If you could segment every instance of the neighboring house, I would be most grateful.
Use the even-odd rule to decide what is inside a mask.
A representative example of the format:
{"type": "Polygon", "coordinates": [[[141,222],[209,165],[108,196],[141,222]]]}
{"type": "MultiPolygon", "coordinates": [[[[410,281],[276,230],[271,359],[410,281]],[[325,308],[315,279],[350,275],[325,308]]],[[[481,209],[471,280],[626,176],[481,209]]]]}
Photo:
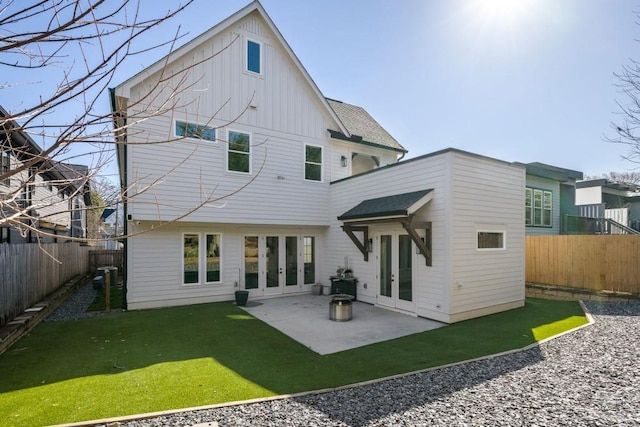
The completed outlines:
{"type": "MultiPolygon", "coordinates": [[[[640,186],[634,184],[618,182],[605,179],[595,179],[583,181],[577,183],[576,197],[576,204],[579,210],[581,216],[591,218],[603,218],[611,220],[625,227],[629,227],[640,232],[640,186]]],[[[610,230],[614,233],[623,231],[619,230],[610,230]]]]}
{"type": "Polygon", "coordinates": [[[317,281],[326,284],[339,268],[349,267],[357,278],[357,299],[413,315],[450,323],[524,305],[524,223],[525,167],[453,149],[449,149],[400,162],[407,151],[361,107],[325,98],[258,1],[254,2],[110,91],[118,140],[118,162],[125,195],[128,238],[126,248],[126,297],[129,310],[231,300],[235,290],[248,289],[252,298],[308,293],[317,281]],[[164,105],[180,105],[163,113],[157,108],[164,105]],[[166,77],[171,90],[157,83],[166,77]],[[175,92],[183,84],[188,90],[175,92]]]}
{"type": "Polygon", "coordinates": [[[575,206],[576,194],[576,182],[583,179],[583,172],[571,170],[550,165],[534,162],[535,163],[522,164],[526,169],[525,212],[526,235],[556,234],[565,234],[567,226],[567,216],[574,216],[578,213],[575,206]]]}
{"type": "Polygon", "coordinates": [[[105,208],[100,218],[99,235],[103,240],[102,247],[107,250],[111,250],[122,249],[123,245],[120,241],[114,239],[117,237],[122,235],[122,226],[119,220],[119,214],[116,208],[105,208]]]}
{"type": "Polygon", "coordinates": [[[0,243],[28,243],[65,241],[64,237],[73,237],[84,238],[86,227],[86,207],[89,202],[89,186],[87,178],[87,167],[56,162],[42,155],[42,150],[29,135],[22,131],[15,121],[1,119],[10,115],[0,107],[0,176],[5,176],[0,182],[0,217],[20,216],[20,224],[0,223],[0,243]],[[29,167],[19,170],[28,163],[29,167]]]}

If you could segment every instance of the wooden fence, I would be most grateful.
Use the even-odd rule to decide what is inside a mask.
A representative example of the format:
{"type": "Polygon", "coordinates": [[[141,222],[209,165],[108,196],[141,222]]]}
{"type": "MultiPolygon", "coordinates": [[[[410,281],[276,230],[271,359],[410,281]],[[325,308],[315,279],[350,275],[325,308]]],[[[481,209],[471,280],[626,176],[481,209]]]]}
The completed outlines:
{"type": "Polygon", "coordinates": [[[67,242],[67,243],[23,244],[0,244],[0,326],[4,325],[28,308],[40,301],[45,297],[76,276],[87,273],[89,268],[89,247],[67,242]]]}
{"type": "Polygon", "coordinates": [[[98,267],[107,266],[113,266],[118,268],[118,274],[122,276],[124,264],[123,250],[91,250],[89,253],[89,266],[90,272],[95,272],[98,267]]]}
{"type": "Polygon", "coordinates": [[[640,236],[636,235],[555,235],[551,236],[526,236],[526,282],[589,289],[596,291],[607,291],[640,294],[640,236]]]}

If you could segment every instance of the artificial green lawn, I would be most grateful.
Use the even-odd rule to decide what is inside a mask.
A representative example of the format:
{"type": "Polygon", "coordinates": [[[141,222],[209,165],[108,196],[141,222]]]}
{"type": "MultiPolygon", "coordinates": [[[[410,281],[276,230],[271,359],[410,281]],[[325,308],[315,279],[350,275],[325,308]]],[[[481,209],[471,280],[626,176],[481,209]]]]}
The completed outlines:
{"type": "Polygon", "coordinates": [[[231,303],[220,303],[133,312],[125,312],[77,321],[44,322],[0,356],[0,419],[5,426],[28,426],[45,425],[196,406],[328,388],[432,367],[522,347],[587,322],[577,302],[527,299],[526,307],[447,326],[434,330],[331,355],[319,355],[244,312],[231,303]]]}

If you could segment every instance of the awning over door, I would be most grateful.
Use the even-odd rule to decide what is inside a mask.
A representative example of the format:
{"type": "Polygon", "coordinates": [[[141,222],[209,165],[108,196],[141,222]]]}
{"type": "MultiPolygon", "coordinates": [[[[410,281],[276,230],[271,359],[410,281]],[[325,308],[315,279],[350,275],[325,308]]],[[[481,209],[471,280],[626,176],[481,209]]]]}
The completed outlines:
{"type": "Polygon", "coordinates": [[[372,248],[369,239],[368,226],[373,224],[394,223],[400,223],[426,259],[426,265],[431,266],[431,222],[414,222],[414,214],[433,199],[433,189],[427,189],[418,191],[365,200],[338,217],[344,224],[342,228],[362,253],[365,261],[368,261],[368,254],[372,248]],[[425,237],[423,242],[417,230],[425,228],[425,237]],[[354,233],[363,233],[361,241],[354,233]]]}

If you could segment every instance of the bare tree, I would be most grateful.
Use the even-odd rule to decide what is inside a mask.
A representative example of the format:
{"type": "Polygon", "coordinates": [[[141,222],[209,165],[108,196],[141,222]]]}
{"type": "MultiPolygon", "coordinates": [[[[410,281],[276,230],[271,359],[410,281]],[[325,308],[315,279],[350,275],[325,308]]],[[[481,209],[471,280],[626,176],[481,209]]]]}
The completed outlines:
{"type": "Polygon", "coordinates": [[[620,109],[621,119],[617,122],[612,122],[611,126],[615,132],[615,136],[611,137],[604,137],[607,141],[629,146],[629,152],[624,158],[634,163],[640,163],[640,62],[631,59],[629,65],[623,65],[621,72],[614,74],[617,80],[617,86],[625,98],[625,102],[616,101],[620,109]]]}
{"type": "MultiPolygon", "coordinates": [[[[187,76],[193,63],[180,70],[163,69],[154,87],[134,105],[113,107],[124,111],[136,110],[134,115],[128,114],[126,121],[118,119],[118,111],[101,113],[102,94],[111,86],[117,71],[134,57],[154,49],[161,49],[166,56],[183,36],[178,26],[173,36],[149,46],[147,35],[159,27],[164,27],[194,0],[189,0],[153,17],[143,16],[138,0],[43,0],[0,2],[0,80],[0,91],[20,95],[2,97],[21,100],[0,110],[0,227],[11,226],[32,241],[58,236],[53,219],[63,214],[72,216],[79,210],[98,211],[112,205],[116,209],[123,198],[131,198],[152,188],[155,183],[138,186],[130,182],[128,188],[121,188],[118,197],[103,197],[104,205],[92,207],[87,194],[89,182],[105,182],[98,177],[108,163],[113,161],[115,144],[129,143],[122,136],[138,123],[183,107],[178,95],[188,89],[187,76]],[[47,223],[48,217],[54,225],[53,230],[40,226],[47,223]],[[76,165],[88,159],[90,163],[86,168],[76,165]],[[82,196],[85,204],[75,203],[82,196]],[[34,140],[42,140],[41,148],[34,140]],[[51,193],[42,192],[46,187],[51,193]]],[[[203,190],[200,204],[191,206],[170,221],[178,220],[205,205],[230,196],[215,194],[215,188],[203,190]]],[[[75,236],[70,232],[68,240],[99,241],[100,236],[75,236]]],[[[163,143],[176,141],[166,136],[146,143],[163,143]]],[[[200,61],[212,59],[218,52],[200,61]]]]}
{"type": "Polygon", "coordinates": [[[617,172],[612,172],[607,174],[603,174],[600,176],[588,176],[584,179],[590,180],[599,179],[609,179],[607,180],[628,184],[640,185],[640,172],[633,171],[617,172]]]}

